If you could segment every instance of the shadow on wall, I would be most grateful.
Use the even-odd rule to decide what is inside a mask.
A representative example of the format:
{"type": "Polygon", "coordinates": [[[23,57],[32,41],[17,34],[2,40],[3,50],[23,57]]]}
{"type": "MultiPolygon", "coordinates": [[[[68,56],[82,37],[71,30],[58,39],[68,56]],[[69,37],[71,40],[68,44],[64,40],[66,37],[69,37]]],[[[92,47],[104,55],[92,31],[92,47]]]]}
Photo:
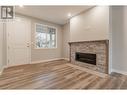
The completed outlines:
{"type": "Polygon", "coordinates": [[[126,72],[127,72],[127,68],[126,70],[127,66],[126,64],[127,62],[127,42],[126,44],[127,40],[127,36],[126,29],[127,31],[126,25],[127,27],[127,21],[126,19],[127,15],[127,11],[126,13],[127,8],[126,8],[122,6],[113,6],[112,9],[112,60],[113,64],[112,62],[112,67],[115,71],[126,72]]]}

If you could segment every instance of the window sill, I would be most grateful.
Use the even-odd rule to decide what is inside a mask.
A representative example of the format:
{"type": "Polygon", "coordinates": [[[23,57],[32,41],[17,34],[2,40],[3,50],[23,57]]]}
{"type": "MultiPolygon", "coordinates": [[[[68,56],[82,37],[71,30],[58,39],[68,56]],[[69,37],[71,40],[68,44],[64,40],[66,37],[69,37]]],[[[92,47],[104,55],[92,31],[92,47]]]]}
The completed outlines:
{"type": "Polygon", "coordinates": [[[55,48],[35,48],[33,49],[39,50],[43,50],[48,49],[46,50],[53,49],[57,49],[57,47],[55,48]]]}

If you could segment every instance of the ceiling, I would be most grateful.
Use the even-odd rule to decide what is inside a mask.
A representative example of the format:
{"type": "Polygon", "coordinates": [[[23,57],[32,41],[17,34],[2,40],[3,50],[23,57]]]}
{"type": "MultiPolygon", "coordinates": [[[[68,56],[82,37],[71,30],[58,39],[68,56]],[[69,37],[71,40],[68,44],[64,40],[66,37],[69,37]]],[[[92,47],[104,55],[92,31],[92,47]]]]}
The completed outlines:
{"type": "Polygon", "coordinates": [[[58,24],[63,25],[67,22],[69,12],[70,14],[71,12],[71,16],[74,16],[80,13],[81,12],[86,10],[92,7],[93,6],[25,6],[21,7],[17,6],[15,9],[16,13],[17,13],[33,17],[44,20],[58,24]]]}

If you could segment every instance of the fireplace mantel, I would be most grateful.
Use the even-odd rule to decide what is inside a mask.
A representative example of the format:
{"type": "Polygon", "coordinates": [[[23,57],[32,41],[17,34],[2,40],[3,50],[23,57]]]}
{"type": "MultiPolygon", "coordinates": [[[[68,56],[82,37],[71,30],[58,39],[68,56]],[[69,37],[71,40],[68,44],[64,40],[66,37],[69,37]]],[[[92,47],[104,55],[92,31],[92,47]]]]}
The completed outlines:
{"type": "Polygon", "coordinates": [[[97,40],[85,41],[78,41],[72,42],[68,42],[68,44],[79,43],[81,43],[88,42],[86,43],[91,42],[98,42],[107,43],[108,45],[109,41],[110,40],[104,39],[106,40],[97,40]]]}

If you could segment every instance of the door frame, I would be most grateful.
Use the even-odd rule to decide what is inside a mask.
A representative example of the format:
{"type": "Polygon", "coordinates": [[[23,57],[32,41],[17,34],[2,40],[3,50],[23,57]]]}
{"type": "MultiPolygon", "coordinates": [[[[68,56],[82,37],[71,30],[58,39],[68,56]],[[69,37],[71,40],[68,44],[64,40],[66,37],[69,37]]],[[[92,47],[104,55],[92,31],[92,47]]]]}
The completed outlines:
{"type": "MultiPolygon", "coordinates": [[[[6,38],[6,67],[16,66],[21,65],[25,65],[23,64],[16,64],[10,65],[9,62],[9,40],[8,42],[9,39],[8,38],[9,34],[7,30],[7,24],[5,24],[6,38]]],[[[31,64],[31,44],[32,46],[31,41],[31,20],[26,18],[17,16],[17,18],[16,16],[14,20],[19,20],[17,21],[25,20],[29,22],[30,24],[29,38],[30,39],[29,43],[30,41],[29,52],[29,63],[27,64],[31,64]]],[[[9,22],[8,21],[8,23],[9,23],[9,22]]]]}

